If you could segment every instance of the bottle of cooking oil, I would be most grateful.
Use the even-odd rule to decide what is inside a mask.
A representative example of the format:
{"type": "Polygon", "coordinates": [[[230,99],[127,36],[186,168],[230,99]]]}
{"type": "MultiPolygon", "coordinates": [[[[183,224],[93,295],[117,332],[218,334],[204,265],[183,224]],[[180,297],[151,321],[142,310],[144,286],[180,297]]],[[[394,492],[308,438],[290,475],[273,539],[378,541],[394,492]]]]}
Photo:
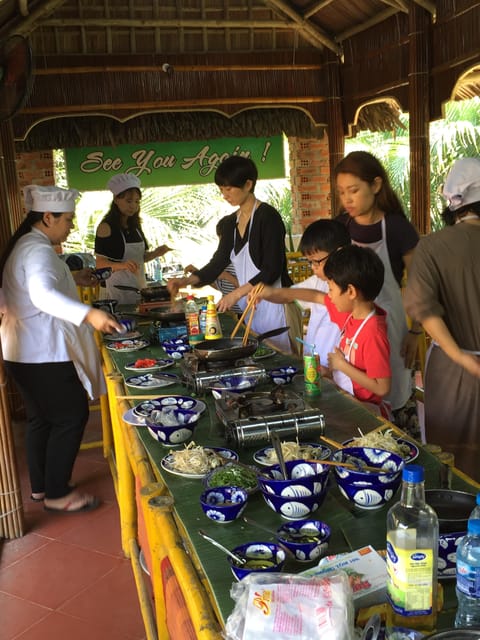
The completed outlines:
{"type": "Polygon", "coordinates": [[[424,637],[415,633],[428,635],[435,629],[437,614],[437,567],[439,527],[437,514],[425,501],[424,478],[424,468],[418,465],[406,465],[402,473],[402,487],[400,500],[387,513],[387,593],[389,606],[387,612],[386,638],[394,639],[424,637]]]}
{"type": "Polygon", "coordinates": [[[205,330],[205,339],[209,340],[222,338],[222,330],[216,307],[213,296],[208,296],[207,301],[206,325],[205,330]]]}

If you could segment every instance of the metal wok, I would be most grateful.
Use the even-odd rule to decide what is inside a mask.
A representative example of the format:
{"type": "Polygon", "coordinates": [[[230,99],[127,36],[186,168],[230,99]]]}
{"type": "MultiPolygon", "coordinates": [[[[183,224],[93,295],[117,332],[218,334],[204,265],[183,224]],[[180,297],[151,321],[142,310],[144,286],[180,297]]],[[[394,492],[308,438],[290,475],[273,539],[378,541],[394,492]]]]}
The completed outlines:
{"type": "Polygon", "coordinates": [[[200,342],[193,347],[193,351],[200,360],[217,361],[228,361],[250,356],[256,351],[261,341],[281,334],[287,331],[290,327],[286,326],[280,328],[274,329],[259,335],[255,338],[249,338],[246,345],[242,345],[242,337],[236,338],[223,338],[212,340],[207,340],[200,342]]]}
{"type": "Polygon", "coordinates": [[[142,288],[140,289],[132,286],[124,285],[114,285],[116,289],[127,291],[132,291],[140,295],[143,300],[147,301],[158,300],[156,301],[166,300],[170,300],[170,294],[167,289],[166,285],[158,285],[142,288]]]}

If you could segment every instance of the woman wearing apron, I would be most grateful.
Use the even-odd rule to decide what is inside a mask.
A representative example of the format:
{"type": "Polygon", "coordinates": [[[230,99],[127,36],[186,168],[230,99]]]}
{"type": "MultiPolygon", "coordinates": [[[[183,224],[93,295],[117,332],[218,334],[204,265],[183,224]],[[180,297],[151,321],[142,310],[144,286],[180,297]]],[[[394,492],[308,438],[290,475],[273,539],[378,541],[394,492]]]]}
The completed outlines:
{"type": "Polygon", "coordinates": [[[102,220],[96,231],[95,244],[96,263],[97,268],[112,267],[112,275],[105,282],[106,291],[105,298],[115,299],[121,304],[136,304],[139,299],[139,294],[132,291],[121,291],[115,285],[125,285],[140,289],[146,286],[145,269],[144,263],[164,255],[170,248],[164,245],[150,251],[141,227],[139,212],[141,196],[140,181],[134,174],[117,174],[110,179],[107,186],[114,196],[109,212],[102,220]]]}
{"type": "Polygon", "coordinates": [[[2,307],[1,338],[6,370],[15,382],[24,402],[27,418],[25,441],[33,501],[44,502],[45,509],[62,513],[84,512],[96,508],[100,502],[93,496],[82,493],[70,485],[70,479],[89,414],[88,398],[95,399],[106,392],[98,349],[94,338],[93,329],[111,333],[123,330],[120,324],[109,314],[80,302],[75,282],[67,265],[56,254],[54,246],[64,242],[74,225],[76,190],[29,185],[24,190],[27,215],[11,239],[0,261],[0,268],[3,299],[2,307]]]}
{"type": "Polygon", "coordinates": [[[380,256],[385,268],[384,285],[375,303],[387,312],[388,333],[391,351],[392,387],[387,399],[393,409],[393,421],[416,437],[420,436],[414,405],[410,400],[412,393],[412,368],[416,358],[418,336],[422,328],[415,322],[409,331],[403,306],[400,287],[404,271],[409,266],[419,235],[406,217],[399,201],[392,189],[384,168],[374,156],[365,151],[356,151],[347,155],[335,168],[336,187],[338,191],[343,212],[338,219],[346,225],[354,244],[371,248],[380,256]]]}
{"type": "MultiPolygon", "coordinates": [[[[188,285],[201,286],[212,283],[226,267],[230,263],[234,264],[239,286],[223,297],[218,304],[219,311],[227,311],[237,304],[243,311],[247,303],[246,296],[257,283],[262,282],[275,287],[289,286],[291,282],[287,270],[285,244],[285,227],[279,213],[271,206],[258,200],[253,194],[258,174],[257,169],[252,160],[238,156],[231,156],[221,163],[215,174],[215,181],[226,201],[231,205],[237,207],[236,211],[225,218],[225,222],[216,252],[208,264],[188,277],[170,280],[167,285],[170,292],[177,293],[180,288],[188,285]]],[[[252,324],[252,330],[259,334],[286,325],[284,308],[263,300],[257,307],[252,324]]],[[[292,347],[287,333],[269,340],[281,351],[290,352],[292,347]]]]}
{"type": "Polygon", "coordinates": [[[446,180],[443,193],[449,204],[442,216],[447,226],[442,230],[422,238],[414,254],[405,295],[405,307],[410,316],[420,322],[433,341],[428,357],[424,378],[425,424],[427,441],[438,444],[446,450],[455,454],[455,465],[476,481],[480,483],[480,428],[480,262],[478,255],[480,244],[480,160],[476,158],[463,158],[455,162],[446,180]]]}

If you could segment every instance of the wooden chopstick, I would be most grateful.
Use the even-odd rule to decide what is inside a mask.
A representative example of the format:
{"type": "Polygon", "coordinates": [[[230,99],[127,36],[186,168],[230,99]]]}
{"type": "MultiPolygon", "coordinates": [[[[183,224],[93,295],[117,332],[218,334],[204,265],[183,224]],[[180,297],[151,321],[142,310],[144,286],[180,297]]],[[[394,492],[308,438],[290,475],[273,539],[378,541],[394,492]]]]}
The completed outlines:
{"type": "Polygon", "coordinates": [[[252,290],[250,295],[250,299],[246,307],[234,328],[230,336],[231,339],[233,339],[238,331],[244,320],[247,314],[254,306],[256,302],[256,299],[264,287],[264,283],[258,283],[252,290]]]}
{"type": "Polygon", "coordinates": [[[324,436],[320,436],[320,439],[326,443],[330,445],[336,447],[334,448],[340,449],[344,448],[344,445],[336,441],[330,439],[324,436]]]}
{"type": "Polygon", "coordinates": [[[342,467],[353,470],[361,472],[365,471],[378,473],[383,471],[384,473],[388,472],[378,466],[377,468],[364,465],[356,465],[352,463],[347,463],[328,460],[322,460],[318,459],[316,460],[305,460],[305,462],[311,463],[315,463],[324,464],[329,466],[342,467]]]}

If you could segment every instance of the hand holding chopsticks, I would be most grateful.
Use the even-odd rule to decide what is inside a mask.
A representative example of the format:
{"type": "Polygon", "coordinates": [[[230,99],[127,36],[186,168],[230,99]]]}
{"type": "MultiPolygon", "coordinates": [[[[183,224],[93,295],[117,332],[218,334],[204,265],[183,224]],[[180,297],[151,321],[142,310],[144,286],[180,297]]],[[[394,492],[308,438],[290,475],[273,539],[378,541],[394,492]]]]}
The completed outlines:
{"type": "Polygon", "coordinates": [[[264,287],[264,283],[258,283],[252,290],[249,295],[249,300],[246,307],[237,323],[232,332],[230,337],[233,339],[238,331],[248,312],[250,311],[250,315],[248,319],[244,335],[242,341],[242,345],[245,346],[248,340],[248,337],[250,332],[257,299],[264,287]]]}

